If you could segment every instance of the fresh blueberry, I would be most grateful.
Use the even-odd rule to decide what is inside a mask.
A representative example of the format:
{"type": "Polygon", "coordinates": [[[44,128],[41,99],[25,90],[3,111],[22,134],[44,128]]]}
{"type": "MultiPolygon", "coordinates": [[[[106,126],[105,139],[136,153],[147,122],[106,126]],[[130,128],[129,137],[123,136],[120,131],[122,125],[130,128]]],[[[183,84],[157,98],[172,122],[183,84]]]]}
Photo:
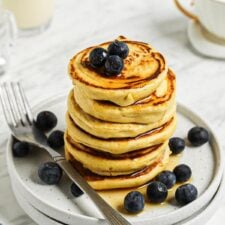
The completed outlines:
{"type": "Polygon", "coordinates": [[[193,201],[197,198],[198,194],[197,188],[194,185],[190,184],[185,184],[177,188],[176,192],[175,193],[175,198],[178,203],[182,205],[185,205],[193,201]]]}
{"type": "Polygon", "coordinates": [[[144,197],[140,192],[136,191],[131,191],[133,192],[129,192],[126,196],[124,200],[124,207],[128,212],[132,213],[136,213],[142,211],[144,207],[145,202],[144,197]]]}
{"type": "Polygon", "coordinates": [[[120,74],[121,70],[122,71],[124,64],[122,58],[118,57],[120,56],[114,55],[110,55],[107,59],[105,63],[105,67],[106,75],[110,76],[112,75],[116,75],[120,74]]]}
{"type": "Polygon", "coordinates": [[[73,196],[78,197],[82,195],[83,193],[83,191],[74,183],[72,183],[71,188],[71,194],[72,192],[73,196]]]}
{"type": "Polygon", "coordinates": [[[62,170],[59,166],[59,165],[54,162],[46,162],[40,165],[38,170],[38,174],[41,180],[45,183],[50,185],[57,184],[58,184],[62,176],[62,170]]]}
{"type": "Polygon", "coordinates": [[[55,127],[57,123],[57,118],[54,113],[53,113],[49,111],[44,111],[40,112],[37,116],[36,123],[37,128],[41,130],[42,131],[46,132],[49,131],[55,127]]]}
{"type": "Polygon", "coordinates": [[[191,168],[188,166],[184,164],[181,164],[177,166],[173,169],[175,170],[173,171],[176,177],[176,180],[179,182],[185,182],[190,179],[190,178],[192,174],[191,168]]]}
{"type": "Polygon", "coordinates": [[[182,152],[184,150],[185,146],[185,142],[182,138],[176,137],[174,137],[170,139],[169,142],[169,147],[173,154],[178,154],[182,152]]]}
{"type": "Polygon", "coordinates": [[[174,173],[170,171],[164,171],[160,173],[156,178],[156,180],[166,185],[167,189],[169,189],[173,187],[175,185],[176,181],[176,177],[174,173]]]}
{"type": "Polygon", "coordinates": [[[47,141],[50,147],[54,149],[58,149],[64,146],[64,132],[59,130],[56,130],[52,132],[49,136],[47,141]]]}
{"type": "Polygon", "coordinates": [[[193,146],[200,146],[204,144],[209,141],[209,135],[208,131],[204,128],[200,127],[193,127],[188,133],[188,139],[193,146]]]}
{"type": "Polygon", "coordinates": [[[89,60],[92,66],[95,67],[99,67],[103,66],[106,60],[107,56],[107,51],[105,49],[101,48],[96,48],[92,50],[89,56],[89,60]]]}
{"type": "Polygon", "coordinates": [[[109,55],[117,55],[122,58],[124,59],[128,56],[129,52],[129,50],[128,46],[125,42],[121,42],[121,41],[116,40],[110,44],[108,48],[108,51],[109,55]]]}
{"type": "Polygon", "coordinates": [[[13,155],[16,157],[23,157],[27,155],[28,155],[30,148],[29,144],[26,142],[16,142],[13,146],[13,155]]]}
{"type": "Polygon", "coordinates": [[[147,188],[147,193],[148,199],[151,201],[149,202],[158,203],[162,203],[167,198],[168,192],[166,185],[160,182],[156,181],[149,183],[148,187],[147,188]]]}

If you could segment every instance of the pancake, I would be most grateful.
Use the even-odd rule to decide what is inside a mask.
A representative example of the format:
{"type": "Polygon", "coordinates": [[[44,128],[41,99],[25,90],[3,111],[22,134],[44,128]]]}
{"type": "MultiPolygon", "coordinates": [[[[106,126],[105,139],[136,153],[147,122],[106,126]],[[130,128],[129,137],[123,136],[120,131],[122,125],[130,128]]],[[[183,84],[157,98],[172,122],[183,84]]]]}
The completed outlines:
{"type": "Polygon", "coordinates": [[[114,104],[107,101],[98,101],[90,99],[83,95],[77,87],[75,84],[74,91],[74,96],[75,100],[82,109],[85,112],[92,116],[101,120],[119,123],[138,123],[147,124],[157,122],[163,118],[167,110],[171,105],[175,104],[175,96],[176,82],[174,73],[170,69],[166,77],[166,81],[160,86],[158,90],[156,89],[154,93],[147,97],[139,101],[132,105],[124,107],[118,106],[114,104]]]}
{"type": "Polygon", "coordinates": [[[67,128],[64,136],[65,146],[65,156],[95,190],[101,190],[138,187],[147,183],[162,171],[165,167],[169,160],[170,151],[168,145],[169,140],[172,136],[176,128],[177,119],[176,112],[176,77],[172,70],[168,68],[167,63],[163,55],[146,43],[130,40],[121,36],[117,39],[124,42],[128,45],[129,51],[127,58],[123,59],[124,67],[119,75],[111,76],[107,76],[104,70],[104,66],[97,68],[93,68],[90,63],[89,58],[90,53],[94,48],[99,47],[106,49],[113,42],[108,42],[85,49],[74,56],[70,61],[68,68],[70,77],[73,83],[73,88],[69,94],[67,102],[68,110],[66,116],[66,120],[67,128]]]}
{"type": "Polygon", "coordinates": [[[156,161],[164,154],[165,150],[168,146],[168,142],[154,146],[149,148],[143,149],[133,152],[116,155],[111,154],[102,152],[98,150],[90,148],[81,144],[75,143],[71,143],[71,139],[66,132],[65,137],[65,145],[66,151],[68,151],[72,157],[78,161],[86,168],[95,173],[100,175],[113,176],[128,174],[134,173],[134,172],[152,164],[156,161]]]}
{"type": "Polygon", "coordinates": [[[69,73],[74,85],[76,86],[76,89],[82,91],[84,95],[84,97],[93,100],[103,100],[110,101],[120,106],[127,106],[133,104],[137,101],[146,97],[153,93],[166,76],[168,70],[167,63],[163,55],[158,52],[146,43],[129,40],[123,37],[117,39],[126,42],[129,48],[129,55],[124,61],[124,68],[119,76],[107,77],[101,74],[101,72],[94,70],[90,65],[88,58],[91,51],[97,47],[102,47],[106,49],[111,42],[107,42],[100,45],[88,48],[75,55],[70,61],[68,68],[69,73]]]}
{"type": "Polygon", "coordinates": [[[87,181],[92,188],[96,190],[100,190],[115,189],[125,188],[138,187],[147,183],[151,180],[161,172],[163,171],[169,161],[169,159],[170,151],[168,147],[167,149],[161,158],[153,164],[149,166],[148,166],[141,170],[129,175],[115,176],[114,177],[110,176],[101,176],[93,173],[89,170],[83,168],[81,164],[79,163],[67,152],[67,160],[69,160],[72,164],[81,174],[87,181]]]}
{"type": "Polygon", "coordinates": [[[76,102],[73,96],[73,91],[71,91],[68,97],[67,103],[68,107],[68,112],[71,118],[80,128],[93,135],[104,139],[113,138],[131,137],[135,137],[150,130],[154,129],[161,126],[170,120],[174,115],[176,111],[176,103],[172,104],[167,110],[165,114],[162,119],[153,123],[145,124],[139,124],[129,123],[129,124],[109,122],[98,119],[84,112],[76,102]]]}
{"type": "Polygon", "coordinates": [[[118,138],[104,139],[96,137],[86,132],[77,126],[70,117],[68,113],[66,116],[67,130],[68,134],[75,143],[80,143],[91,148],[98,149],[104,152],[109,152],[113,154],[120,154],[133,151],[140,149],[146,148],[155,145],[160,144],[164,142],[172,136],[176,127],[176,115],[169,121],[161,126],[155,129],[149,131],[138,136],[134,138],[118,138]]]}

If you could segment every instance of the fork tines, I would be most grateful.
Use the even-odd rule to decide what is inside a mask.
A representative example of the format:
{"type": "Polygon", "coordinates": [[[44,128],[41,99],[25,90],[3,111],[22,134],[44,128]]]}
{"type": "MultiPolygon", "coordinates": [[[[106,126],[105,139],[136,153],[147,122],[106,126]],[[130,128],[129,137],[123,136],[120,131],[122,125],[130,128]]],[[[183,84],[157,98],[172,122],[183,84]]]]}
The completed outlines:
{"type": "Polygon", "coordinates": [[[32,125],[33,121],[32,112],[23,90],[19,82],[11,82],[9,83],[4,83],[0,85],[1,89],[1,93],[0,98],[1,96],[1,102],[3,110],[4,115],[7,122],[10,127],[16,127],[19,125],[25,126],[28,125],[32,125]]]}

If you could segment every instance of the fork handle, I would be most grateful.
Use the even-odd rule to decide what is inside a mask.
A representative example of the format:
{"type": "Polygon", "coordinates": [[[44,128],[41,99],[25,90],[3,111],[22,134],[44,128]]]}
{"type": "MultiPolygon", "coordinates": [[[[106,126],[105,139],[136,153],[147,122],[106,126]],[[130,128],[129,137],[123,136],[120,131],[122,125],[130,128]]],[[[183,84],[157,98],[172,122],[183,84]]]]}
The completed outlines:
{"type": "Polygon", "coordinates": [[[62,169],[68,176],[73,182],[74,182],[89,196],[99,209],[107,220],[108,224],[113,225],[132,225],[128,221],[115,210],[102,198],[100,196],[84,179],[79,173],[71,164],[69,161],[68,161],[63,157],[58,157],[54,159],[55,161],[62,169]]]}

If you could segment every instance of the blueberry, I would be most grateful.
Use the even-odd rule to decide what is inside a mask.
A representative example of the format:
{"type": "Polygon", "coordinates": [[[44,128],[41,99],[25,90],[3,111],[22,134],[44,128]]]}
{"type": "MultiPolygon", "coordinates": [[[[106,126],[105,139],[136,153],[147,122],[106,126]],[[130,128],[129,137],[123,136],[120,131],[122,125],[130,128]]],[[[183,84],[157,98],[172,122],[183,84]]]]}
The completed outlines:
{"type": "Polygon", "coordinates": [[[124,207],[128,212],[132,213],[136,213],[142,211],[144,207],[145,202],[144,197],[140,192],[136,191],[131,191],[133,192],[129,192],[126,196],[124,200],[124,207]]]}
{"type": "Polygon", "coordinates": [[[174,173],[170,171],[164,171],[160,173],[156,178],[156,180],[166,185],[167,189],[169,189],[173,187],[175,185],[176,181],[176,177],[174,173]]]}
{"type": "Polygon", "coordinates": [[[126,43],[124,42],[120,42],[122,41],[115,40],[115,41],[111,43],[108,47],[108,51],[109,55],[117,55],[122,58],[124,59],[128,56],[129,52],[129,49],[126,43]]]}
{"type": "Polygon", "coordinates": [[[151,201],[149,202],[158,203],[162,203],[167,198],[168,192],[166,185],[160,182],[156,181],[149,183],[148,187],[147,188],[147,193],[148,199],[151,201]]]}
{"type": "Polygon", "coordinates": [[[185,205],[193,201],[197,198],[198,194],[197,188],[194,185],[190,184],[185,184],[177,188],[176,192],[175,193],[175,198],[178,203],[182,205],[185,205]]]}
{"type": "Polygon", "coordinates": [[[38,174],[41,180],[45,183],[50,185],[54,184],[58,184],[62,176],[62,170],[59,166],[59,165],[54,162],[46,162],[40,165],[38,170],[38,174]]]}
{"type": "Polygon", "coordinates": [[[176,180],[179,182],[185,182],[190,179],[191,175],[192,175],[192,171],[191,171],[190,167],[184,164],[179,164],[181,165],[176,166],[173,172],[174,172],[175,176],[176,176],[176,180]]]}
{"type": "Polygon", "coordinates": [[[178,154],[182,152],[184,150],[185,146],[185,142],[182,138],[176,137],[174,137],[170,139],[169,142],[169,147],[173,154],[178,154]]]}
{"type": "Polygon", "coordinates": [[[37,116],[36,123],[37,128],[41,130],[42,131],[46,132],[49,131],[55,127],[57,123],[57,118],[54,113],[53,113],[49,111],[44,111],[40,112],[37,116]]]}
{"type": "Polygon", "coordinates": [[[30,148],[29,144],[26,142],[16,142],[13,146],[13,155],[16,157],[23,157],[27,155],[28,155],[30,148]]]}
{"type": "Polygon", "coordinates": [[[72,192],[73,196],[78,197],[82,195],[83,193],[83,191],[74,183],[72,183],[71,188],[71,194],[72,192]]]}
{"type": "Polygon", "coordinates": [[[90,62],[93,67],[99,67],[103,66],[106,60],[107,56],[107,51],[105,49],[101,48],[96,48],[94,49],[90,52],[89,59],[90,62]]]}
{"type": "Polygon", "coordinates": [[[64,146],[64,132],[59,130],[55,130],[57,131],[53,131],[49,136],[47,141],[50,147],[54,149],[58,149],[64,146]]]}
{"type": "Polygon", "coordinates": [[[209,141],[209,135],[208,131],[204,128],[200,127],[193,127],[188,133],[188,139],[193,146],[200,146],[204,144],[209,141]]]}
{"type": "Polygon", "coordinates": [[[106,75],[110,76],[112,75],[116,75],[120,74],[121,70],[122,72],[123,66],[124,66],[123,61],[119,56],[115,55],[110,55],[107,59],[105,63],[105,67],[106,75]]]}

